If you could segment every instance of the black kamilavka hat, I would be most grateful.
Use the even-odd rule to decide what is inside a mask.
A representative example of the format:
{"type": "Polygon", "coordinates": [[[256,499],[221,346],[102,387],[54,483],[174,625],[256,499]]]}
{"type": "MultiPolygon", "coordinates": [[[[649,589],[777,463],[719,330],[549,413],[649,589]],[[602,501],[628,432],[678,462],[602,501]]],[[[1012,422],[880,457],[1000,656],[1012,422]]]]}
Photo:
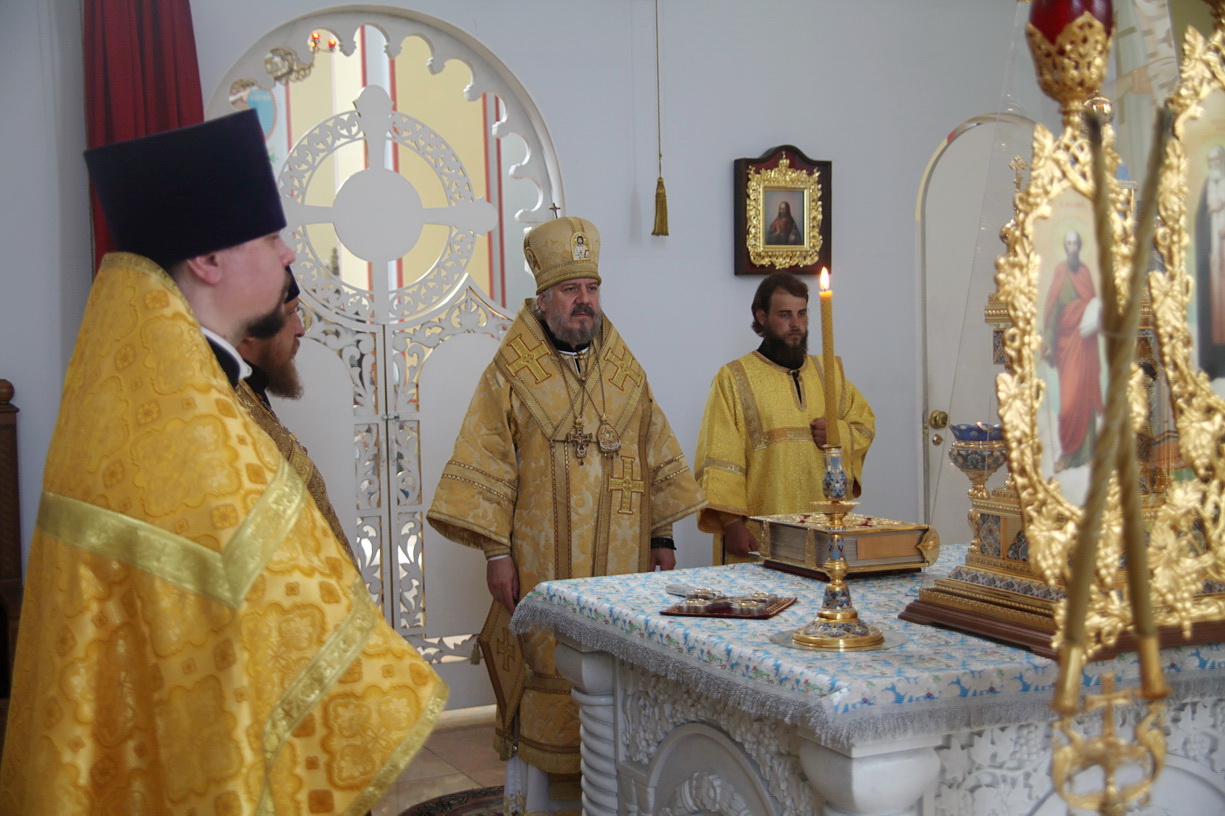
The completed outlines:
{"type": "Polygon", "coordinates": [[[246,110],[192,126],[86,150],[85,159],[118,250],[146,256],[165,268],[178,261],[230,247],[282,230],[286,223],[257,112],[246,110]]]}
{"type": "Polygon", "coordinates": [[[288,303],[296,298],[300,297],[301,291],[295,275],[290,266],[284,267],[288,277],[288,288],[284,299],[284,303],[288,303]]]}

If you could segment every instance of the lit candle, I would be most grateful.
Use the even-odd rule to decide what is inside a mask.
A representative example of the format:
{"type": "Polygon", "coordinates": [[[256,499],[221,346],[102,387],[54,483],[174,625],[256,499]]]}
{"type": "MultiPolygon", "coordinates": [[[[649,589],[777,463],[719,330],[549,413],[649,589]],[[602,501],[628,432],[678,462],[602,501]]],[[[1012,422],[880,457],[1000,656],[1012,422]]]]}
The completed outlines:
{"type": "Polygon", "coordinates": [[[822,332],[822,343],[824,378],[823,383],[826,426],[826,445],[835,446],[840,445],[837,418],[835,382],[835,363],[833,333],[832,302],[832,291],[829,284],[830,276],[827,268],[823,268],[819,278],[822,332]]]}

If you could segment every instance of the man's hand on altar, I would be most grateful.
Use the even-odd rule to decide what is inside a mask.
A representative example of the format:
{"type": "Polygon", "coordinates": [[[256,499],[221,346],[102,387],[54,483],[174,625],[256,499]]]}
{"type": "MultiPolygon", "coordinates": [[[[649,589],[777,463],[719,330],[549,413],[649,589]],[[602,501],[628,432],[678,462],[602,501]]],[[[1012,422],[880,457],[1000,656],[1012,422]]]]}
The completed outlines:
{"type": "Polygon", "coordinates": [[[820,417],[810,421],[810,429],[813,440],[817,446],[821,446],[826,445],[827,437],[826,421],[824,417],[820,417]]]}
{"type": "Polygon", "coordinates": [[[725,526],[723,532],[724,549],[726,553],[739,556],[745,556],[752,552],[758,551],[757,541],[747,527],[742,519],[736,519],[725,526]]]}
{"type": "Polygon", "coordinates": [[[657,567],[662,571],[667,571],[674,570],[676,566],[676,559],[675,550],[661,547],[654,547],[650,549],[649,563],[652,573],[657,567]]]}
{"type": "Polygon", "coordinates": [[[487,585],[493,599],[504,606],[508,612],[513,613],[515,609],[519,588],[517,569],[512,557],[504,557],[487,561],[487,585]]]}

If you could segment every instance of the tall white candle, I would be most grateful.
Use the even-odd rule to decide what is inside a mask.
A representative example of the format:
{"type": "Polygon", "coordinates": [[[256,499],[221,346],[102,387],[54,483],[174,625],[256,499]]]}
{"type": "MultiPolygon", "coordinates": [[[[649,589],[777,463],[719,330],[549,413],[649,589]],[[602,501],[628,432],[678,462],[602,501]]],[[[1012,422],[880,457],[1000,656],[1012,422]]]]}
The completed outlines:
{"type": "Polygon", "coordinates": [[[826,444],[837,447],[840,443],[837,414],[835,364],[832,309],[832,291],[830,287],[830,276],[828,268],[822,268],[819,281],[822,330],[822,344],[824,377],[823,381],[826,427],[826,444]]]}

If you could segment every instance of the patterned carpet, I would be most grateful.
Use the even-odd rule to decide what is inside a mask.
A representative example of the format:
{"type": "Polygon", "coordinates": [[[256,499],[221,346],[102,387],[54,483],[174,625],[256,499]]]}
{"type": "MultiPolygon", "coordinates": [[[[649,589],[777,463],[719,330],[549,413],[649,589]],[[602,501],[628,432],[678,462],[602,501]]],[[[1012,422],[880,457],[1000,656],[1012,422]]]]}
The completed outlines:
{"type": "Polygon", "coordinates": [[[448,794],[415,805],[404,811],[400,816],[502,816],[502,786],[475,789],[448,794]]]}

